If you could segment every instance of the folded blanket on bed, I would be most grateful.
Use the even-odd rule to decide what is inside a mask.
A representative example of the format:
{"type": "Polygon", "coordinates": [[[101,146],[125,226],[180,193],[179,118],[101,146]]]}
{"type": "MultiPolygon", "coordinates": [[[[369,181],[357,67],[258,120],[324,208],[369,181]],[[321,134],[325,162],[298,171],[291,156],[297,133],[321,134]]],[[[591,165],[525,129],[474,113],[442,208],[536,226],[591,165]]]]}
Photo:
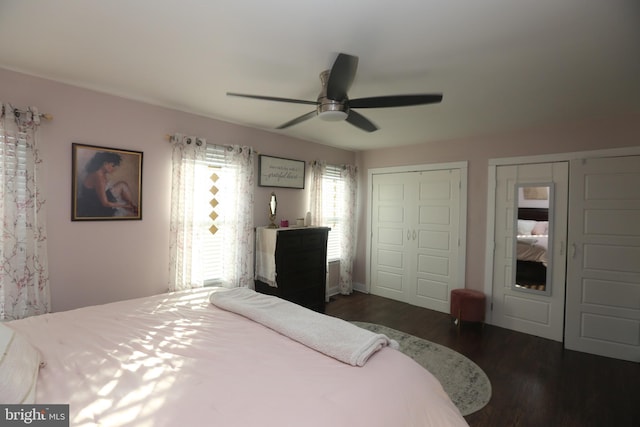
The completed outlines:
{"type": "Polygon", "coordinates": [[[309,347],[350,365],[355,366],[363,366],[372,354],[386,346],[398,349],[398,343],[382,334],[376,334],[356,326],[346,321],[318,313],[293,303],[276,297],[258,293],[248,288],[240,288],[224,289],[220,288],[213,291],[210,297],[211,303],[220,308],[234,312],[264,325],[284,335],[309,347]]]}

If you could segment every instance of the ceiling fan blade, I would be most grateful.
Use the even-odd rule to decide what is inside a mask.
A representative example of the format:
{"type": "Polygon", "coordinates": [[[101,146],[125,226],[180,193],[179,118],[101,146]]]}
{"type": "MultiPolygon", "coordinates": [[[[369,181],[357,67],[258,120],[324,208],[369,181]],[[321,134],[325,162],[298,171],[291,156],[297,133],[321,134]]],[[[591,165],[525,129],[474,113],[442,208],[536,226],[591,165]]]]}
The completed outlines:
{"type": "Polygon", "coordinates": [[[355,126],[367,132],[373,132],[378,129],[376,125],[362,115],[352,110],[350,110],[348,115],[346,121],[355,126]]]}
{"type": "Polygon", "coordinates": [[[380,108],[395,107],[419,105],[437,103],[441,102],[443,97],[442,94],[416,94],[412,95],[397,95],[372,97],[353,99],[349,101],[349,108],[380,108]]]}
{"type": "Polygon", "coordinates": [[[314,110],[310,112],[300,116],[279,126],[275,129],[282,129],[287,128],[294,125],[312,118],[316,116],[318,111],[314,110]]]}
{"type": "Polygon", "coordinates": [[[284,98],[267,96],[244,94],[228,92],[225,95],[229,96],[249,98],[256,99],[271,101],[283,102],[303,104],[318,105],[317,101],[312,101],[284,98]]]}
{"type": "Polygon", "coordinates": [[[336,59],[331,69],[327,83],[326,93],[328,99],[340,101],[347,98],[347,93],[355,78],[358,62],[358,57],[340,53],[336,59]]]}

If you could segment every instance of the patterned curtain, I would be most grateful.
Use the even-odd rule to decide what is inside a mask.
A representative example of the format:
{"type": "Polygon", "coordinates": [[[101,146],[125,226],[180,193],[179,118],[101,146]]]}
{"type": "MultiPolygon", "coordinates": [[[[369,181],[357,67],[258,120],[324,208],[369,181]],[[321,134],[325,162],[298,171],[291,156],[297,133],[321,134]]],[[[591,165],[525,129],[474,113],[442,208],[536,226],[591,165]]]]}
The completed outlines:
{"type": "Polygon", "coordinates": [[[343,220],[342,235],[340,239],[341,247],[340,274],[339,285],[340,293],[347,295],[353,293],[353,266],[355,255],[356,230],[357,230],[356,218],[357,184],[357,167],[353,165],[344,165],[341,170],[341,177],[344,183],[344,203],[345,211],[343,220]]]}
{"type": "Polygon", "coordinates": [[[324,224],[323,205],[322,201],[323,199],[323,179],[326,169],[326,162],[320,161],[315,161],[311,163],[312,179],[310,189],[310,201],[311,225],[320,226],[324,224]]]}
{"type": "Polygon", "coordinates": [[[226,187],[233,186],[231,193],[237,196],[232,200],[225,199],[224,203],[230,204],[230,208],[227,217],[235,219],[225,225],[229,228],[229,232],[224,233],[224,242],[222,284],[227,287],[254,287],[254,226],[253,217],[255,184],[255,152],[249,147],[230,146],[226,149],[224,159],[226,167],[231,169],[235,178],[226,187]]]}
{"type": "Polygon", "coordinates": [[[31,107],[23,111],[16,109],[9,104],[0,104],[0,205],[0,219],[2,223],[2,238],[0,242],[0,320],[11,320],[50,312],[50,297],[47,246],[45,203],[42,190],[41,161],[39,154],[36,135],[40,122],[40,116],[36,108],[31,107]]]}
{"type": "Polygon", "coordinates": [[[198,253],[198,249],[201,245],[201,233],[209,231],[198,229],[194,220],[194,192],[197,176],[197,166],[204,163],[206,159],[206,140],[199,138],[176,134],[170,139],[173,145],[172,160],[171,205],[170,222],[170,260],[169,291],[175,291],[204,286],[204,278],[201,270],[193,261],[193,254],[198,253]]]}

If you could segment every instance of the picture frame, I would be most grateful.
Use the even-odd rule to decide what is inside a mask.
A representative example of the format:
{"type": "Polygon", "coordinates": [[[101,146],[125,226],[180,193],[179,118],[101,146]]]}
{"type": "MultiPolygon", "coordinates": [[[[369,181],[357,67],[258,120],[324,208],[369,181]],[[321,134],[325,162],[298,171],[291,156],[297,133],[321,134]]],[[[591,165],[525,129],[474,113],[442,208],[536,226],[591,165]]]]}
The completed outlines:
{"type": "Polygon", "coordinates": [[[304,189],[305,183],[305,161],[263,155],[259,155],[259,186],[264,187],[278,187],[285,188],[304,189]]]}
{"type": "Polygon", "coordinates": [[[77,143],[72,143],[72,195],[71,221],[142,220],[142,176],[143,152],[77,143]]]}
{"type": "Polygon", "coordinates": [[[525,200],[548,200],[548,187],[540,186],[542,187],[523,187],[523,196],[525,200]]]}

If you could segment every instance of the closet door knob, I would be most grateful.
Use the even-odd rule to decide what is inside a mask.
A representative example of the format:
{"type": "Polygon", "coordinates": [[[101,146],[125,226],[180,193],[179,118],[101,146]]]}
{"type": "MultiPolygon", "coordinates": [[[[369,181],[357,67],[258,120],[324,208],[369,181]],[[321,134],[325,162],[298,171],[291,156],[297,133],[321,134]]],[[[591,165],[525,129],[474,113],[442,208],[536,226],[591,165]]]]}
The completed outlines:
{"type": "Polygon", "coordinates": [[[410,240],[410,230],[407,230],[407,240],[410,240]]]}
{"type": "Polygon", "coordinates": [[[413,230],[413,240],[417,239],[416,238],[416,230],[413,230]]]}

